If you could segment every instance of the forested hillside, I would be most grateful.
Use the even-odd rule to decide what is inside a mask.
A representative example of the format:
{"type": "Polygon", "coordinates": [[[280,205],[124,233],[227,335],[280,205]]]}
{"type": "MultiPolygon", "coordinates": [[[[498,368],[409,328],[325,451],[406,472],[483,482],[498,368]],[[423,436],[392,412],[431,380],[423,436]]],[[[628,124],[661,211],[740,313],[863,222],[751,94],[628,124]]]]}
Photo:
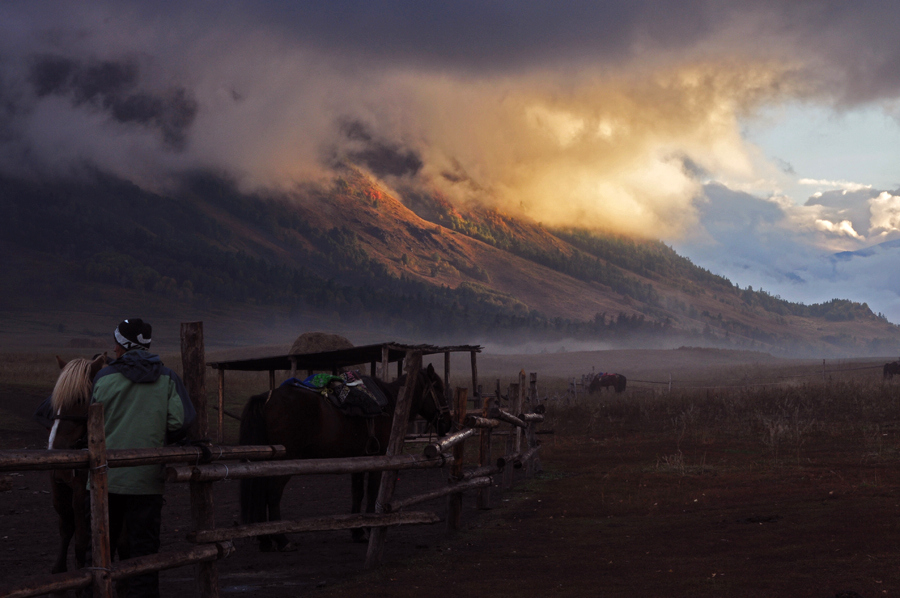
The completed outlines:
{"type": "Polygon", "coordinates": [[[79,289],[126,289],[203,309],[267,306],[291,313],[312,310],[361,327],[377,322],[405,334],[470,340],[474,336],[512,337],[521,335],[635,343],[661,338],[676,342],[762,348],[849,348],[858,352],[895,351],[900,335],[896,327],[850,299],[809,306],[789,302],[759,290],[738,288],[728,280],[696,266],[662,243],[576,229],[554,230],[485,209],[462,210],[435,195],[405,194],[405,205],[358,172],[348,169],[330,188],[310,187],[287,193],[241,193],[232,182],[206,173],[187,176],[177,190],[159,194],[99,173],[78,182],[0,179],[0,233],[5,254],[32,270],[27,276],[13,268],[4,269],[6,279],[37,306],[62,299],[77,306],[79,289]],[[48,280],[39,282],[44,262],[48,280]]]}

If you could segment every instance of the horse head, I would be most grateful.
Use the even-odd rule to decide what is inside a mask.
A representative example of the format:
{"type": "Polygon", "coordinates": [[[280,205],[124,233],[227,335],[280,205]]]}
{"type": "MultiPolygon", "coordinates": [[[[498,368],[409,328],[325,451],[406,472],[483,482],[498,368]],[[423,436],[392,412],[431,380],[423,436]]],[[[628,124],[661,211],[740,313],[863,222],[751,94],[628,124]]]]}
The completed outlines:
{"type": "Polygon", "coordinates": [[[419,371],[418,381],[420,404],[417,411],[430,425],[434,427],[438,436],[443,436],[451,430],[453,422],[445,392],[443,381],[430,363],[426,368],[419,371]]]}
{"type": "Polygon", "coordinates": [[[96,356],[91,360],[79,358],[66,362],[56,356],[61,371],[51,396],[51,403],[55,422],[47,448],[72,448],[86,433],[87,412],[91,397],[93,378],[108,361],[105,353],[96,356]]]}

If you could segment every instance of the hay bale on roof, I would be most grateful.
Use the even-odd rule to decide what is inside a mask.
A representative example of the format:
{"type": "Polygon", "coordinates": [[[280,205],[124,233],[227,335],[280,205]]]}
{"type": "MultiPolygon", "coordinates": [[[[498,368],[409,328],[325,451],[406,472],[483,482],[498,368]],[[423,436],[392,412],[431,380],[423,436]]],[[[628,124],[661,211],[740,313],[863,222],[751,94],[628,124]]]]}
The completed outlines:
{"type": "Polygon", "coordinates": [[[291,355],[322,352],[352,348],[355,346],[348,339],[339,335],[320,332],[308,332],[300,335],[295,341],[290,351],[291,355]]]}

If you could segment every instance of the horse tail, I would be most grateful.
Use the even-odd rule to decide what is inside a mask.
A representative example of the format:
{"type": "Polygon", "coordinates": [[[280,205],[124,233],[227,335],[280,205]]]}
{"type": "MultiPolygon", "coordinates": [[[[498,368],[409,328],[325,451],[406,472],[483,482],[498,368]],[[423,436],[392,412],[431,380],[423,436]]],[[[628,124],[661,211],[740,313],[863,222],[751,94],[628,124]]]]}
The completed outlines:
{"type": "MultiPolygon", "coordinates": [[[[265,423],[264,408],[270,393],[265,393],[251,397],[245,406],[242,413],[240,428],[239,445],[261,445],[268,444],[268,436],[265,423]]],[[[267,520],[266,511],[268,486],[268,478],[249,478],[240,480],[240,494],[241,518],[243,523],[263,522],[267,520]]]]}

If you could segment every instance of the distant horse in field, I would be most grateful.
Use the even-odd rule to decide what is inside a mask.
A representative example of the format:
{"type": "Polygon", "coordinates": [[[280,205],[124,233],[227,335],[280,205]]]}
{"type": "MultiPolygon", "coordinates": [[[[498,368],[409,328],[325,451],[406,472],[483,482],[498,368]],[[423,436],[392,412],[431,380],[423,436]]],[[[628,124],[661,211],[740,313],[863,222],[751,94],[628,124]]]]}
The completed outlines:
{"type": "Polygon", "coordinates": [[[892,379],[894,375],[900,375],[900,361],[893,361],[885,364],[883,370],[883,377],[886,381],[892,379]]]}
{"type": "Polygon", "coordinates": [[[624,375],[612,373],[602,373],[594,376],[589,385],[588,390],[590,394],[601,391],[604,387],[614,389],[616,393],[623,392],[626,388],[626,378],[624,375]]]}
{"type": "MultiPolygon", "coordinates": [[[[91,360],[80,358],[74,359],[66,363],[57,356],[57,361],[61,371],[50,398],[53,422],[48,442],[48,449],[78,449],[87,447],[87,416],[92,390],[92,381],[95,375],[108,362],[104,353],[91,360]]],[[[60,549],[51,573],[67,572],[68,547],[73,538],[76,567],[81,568],[86,565],[86,557],[91,541],[87,483],[88,479],[88,469],[72,469],[66,470],[54,469],[51,474],[51,491],[54,507],[59,516],[60,549]]]]}
{"type": "MultiPolygon", "coordinates": [[[[391,384],[372,378],[388,400],[386,414],[370,418],[347,416],[319,393],[294,386],[282,386],[269,392],[251,397],[243,411],[240,429],[240,445],[285,445],[287,459],[343,458],[384,454],[388,445],[394,409],[399,392],[406,380],[406,374],[391,384]]],[[[430,365],[416,372],[409,420],[420,414],[441,437],[451,429],[452,421],[442,381],[430,365]]],[[[281,520],[280,501],[290,476],[241,479],[241,513],[243,523],[250,523],[281,520]]],[[[261,551],[287,551],[295,549],[284,534],[259,537],[261,551]]],[[[359,513],[365,491],[364,472],[352,475],[352,513],[359,513]]],[[[367,512],[374,512],[382,472],[370,472],[368,483],[367,512]]],[[[353,541],[365,542],[365,530],[353,529],[353,541]]]]}

